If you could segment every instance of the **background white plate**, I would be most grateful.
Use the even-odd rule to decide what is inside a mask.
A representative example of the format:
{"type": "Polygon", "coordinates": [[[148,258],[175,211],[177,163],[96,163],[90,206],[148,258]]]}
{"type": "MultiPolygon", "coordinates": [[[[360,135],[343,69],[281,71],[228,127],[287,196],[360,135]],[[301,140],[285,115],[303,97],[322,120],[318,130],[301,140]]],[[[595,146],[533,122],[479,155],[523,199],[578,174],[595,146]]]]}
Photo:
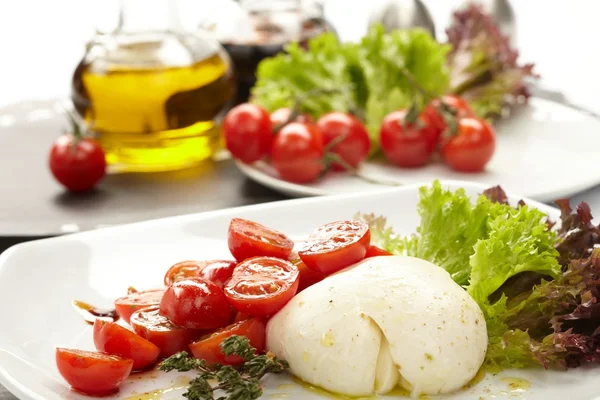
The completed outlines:
{"type": "MultiPolygon", "coordinates": [[[[160,285],[165,271],[172,263],[185,259],[203,259],[229,257],[225,239],[229,220],[235,216],[256,220],[283,231],[296,238],[304,236],[320,224],[334,220],[351,218],[357,211],[385,214],[399,233],[408,234],[414,231],[419,221],[416,206],[418,199],[418,184],[401,188],[367,193],[293,200],[152,221],[93,231],[19,245],[0,255],[0,382],[21,399],[50,400],[87,398],[69,390],[55,368],[54,353],[56,346],[93,349],[91,327],[82,321],[70,304],[73,299],[80,299],[102,307],[110,307],[113,299],[123,294],[130,285],[143,289],[160,285]]],[[[572,400],[590,400],[594,398],[600,381],[599,369],[590,368],[559,372],[548,372],[541,369],[529,371],[507,371],[496,377],[488,377],[473,387],[444,398],[473,400],[506,396],[545,400],[568,398],[572,400]],[[526,391],[511,390],[507,378],[522,377],[532,384],[526,391]]],[[[123,398],[159,389],[166,389],[182,384],[180,375],[151,372],[142,377],[136,376],[129,379],[115,398],[123,398]]],[[[265,398],[286,397],[293,399],[330,399],[294,383],[288,375],[268,377],[264,382],[265,398]]],[[[444,186],[453,188],[466,187],[469,194],[476,196],[484,187],[473,183],[444,182],[444,186]]],[[[176,399],[183,393],[180,389],[156,394],[153,398],[176,399]]],[[[556,217],[556,210],[532,201],[534,205],[556,217]]]]}
{"type": "MultiPolygon", "coordinates": [[[[469,174],[454,172],[440,162],[432,163],[424,168],[404,169],[385,164],[365,163],[361,171],[366,175],[383,180],[408,184],[436,179],[468,180],[490,185],[499,183],[508,190],[541,201],[551,201],[593,187],[600,182],[600,170],[597,166],[600,146],[600,120],[575,109],[547,100],[532,97],[528,105],[516,109],[514,114],[497,124],[497,147],[493,158],[483,173],[469,174]]],[[[238,166],[245,175],[257,182],[287,195],[295,197],[313,196],[375,190],[379,190],[382,186],[369,183],[344,173],[331,173],[319,182],[303,185],[290,183],[279,179],[275,171],[263,162],[251,166],[237,162],[238,166]]]]}

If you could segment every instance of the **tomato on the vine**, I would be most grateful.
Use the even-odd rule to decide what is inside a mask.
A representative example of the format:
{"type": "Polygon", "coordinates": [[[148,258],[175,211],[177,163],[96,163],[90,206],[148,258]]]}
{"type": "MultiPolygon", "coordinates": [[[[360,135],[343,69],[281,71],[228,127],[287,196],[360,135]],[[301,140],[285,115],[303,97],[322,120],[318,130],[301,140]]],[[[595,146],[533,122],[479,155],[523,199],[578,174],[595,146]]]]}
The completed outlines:
{"type": "Polygon", "coordinates": [[[393,111],[385,117],[380,128],[380,141],[383,152],[387,159],[398,166],[410,168],[423,166],[428,162],[435,149],[439,135],[428,119],[424,114],[419,115],[415,123],[409,123],[407,120],[408,110],[393,111]]]}
{"type": "Polygon", "coordinates": [[[445,141],[442,145],[441,152],[444,162],[456,171],[465,172],[477,172],[482,171],[493,155],[495,148],[495,133],[493,128],[483,119],[471,118],[463,118],[458,121],[458,126],[457,133],[445,141]]]}
{"type": "Polygon", "coordinates": [[[306,123],[292,122],[281,129],[274,139],[271,151],[271,158],[273,166],[281,178],[287,181],[298,183],[304,183],[311,182],[317,179],[323,170],[323,161],[324,149],[322,133],[316,125],[306,123]]]}
{"type": "MultiPolygon", "coordinates": [[[[368,132],[360,120],[354,116],[346,113],[338,112],[331,112],[320,117],[317,122],[317,126],[322,132],[325,147],[333,141],[340,141],[332,147],[331,152],[337,154],[341,159],[355,169],[359,164],[366,159],[370,149],[371,143],[368,132]]],[[[347,169],[337,161],[332,164],[332,169],[341,171],[347,169]]]]}
{"type": "Polygon", "coordinates": [[[73,192],[82,192],[90,190],[105,176],[106,170],[106,164],[105,153],[98,142],[90,138],[83,138],[67,134],[59,137],[52,145],[49,157],[49,163],[50,169],[55,179],[69,190],[73,192]]]}
{"type": "Polygon", "coordinates": [[[270,114],[270,118],[272,125],[273,129],[278,129],[282,128],[284,124],[291,122],[313,123],[314,121],[311,115],[307,113],[300,113],[295,117],[293,121],[289,121],[293,109],[287,108],[281,108],[276,110],[270,114]]]}
{"type": "Polygon", "coordinates": [[[427,119],[429,124],[437,130],[438,137],[446,130],[447,126],[446,122],[440,112],[440,107],[442,102],[457,114],[455,114],[454,118],[459,119],[469,117],[475,117],[475,114],[465,99],[456,95],[445,95],[440,98],[437,98],[431,101],[425,108],[422,114],[427,119]]]}
{"type": "Polygon", "coordinates": [[[240,160],[245,163],[252,163],[261,159],[269,154],[273,138],[272,126],[269,114],[265,110],[258,106],[250,103],[245,103],[232,108],[226,115],[223,122],[223,133],[227,148],[235,158],[240,160]]]}

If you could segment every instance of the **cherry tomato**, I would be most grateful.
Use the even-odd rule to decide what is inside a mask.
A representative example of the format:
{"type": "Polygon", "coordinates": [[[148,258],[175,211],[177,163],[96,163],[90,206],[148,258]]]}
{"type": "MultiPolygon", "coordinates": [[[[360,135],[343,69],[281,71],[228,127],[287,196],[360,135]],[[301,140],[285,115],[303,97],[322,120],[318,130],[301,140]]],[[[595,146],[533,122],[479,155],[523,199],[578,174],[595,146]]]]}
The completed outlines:
{"type": "Polygon", "coordinates": [[[142,370],[154,364],[158,358],[160,352],[159,348],[149,341],[125,328],[115,323],[96,319],[93,328],[93,338],[95,346],[98,351],[127,358],[133,360],[133,370],[142,370]]]}
{"type": "Polygon", "coordinates": [[[232,108],[226,115],[223,122],[223,133],[227,149],[231,152],[232,156],[240,160],[245,163],[252,163],[261,159],[269,154],[273,137],[271,121],[268,112],[256,105],[248,103],[244,103],[232,108]]]}
{"type": "Polygon", "coordinates": [[[238,311],[234,320],[234,323],[245,321],[252,318],[252,317],[246,314],[239,312],[238,311]]]}
{"type": "Polygon", "coordinates": [[[160,304],[160,312],[168,318],[173,324],[190,329],[216,329],[228,325],[233,320],[234,316],[231,308],[221,289],[214,283],[202,278],[189,278],[174,283],[167,288],[160,304]]]}
{"type": "Polygon", "coordinates": [[[455,118],[476,117],[473,111],[466,101],[461,97],[454,95],[445,95],[440,98],[435,99],[428,104],[423,111],[423,115],[428,125],[434,128],[438,139],[447,128],[447,125],[439,110],[441,101],[442,101],[456,112],[455,118]]]}
{"type": "Polygon", "coordinates": [[[258,318],[252,318],[231,325],[213,333],[189,345],[189,347],[194,357],[206,361],[208,365],[214,364],[231,365],[236,366],[241,364],[245,361],[239,356],[227,356],[223,354],[220,345],[226,338],[234,335],[243,336],[249,339],[250,345],[256,349],[258,354],[264,352],[265,346],[266,327],[264,322],[258,318]]]}
{"type": "Polygon", "coordinates": [[[311,182],[317,179],[323,170],[323,161],[324,149],[322,133],[316,125],[303,123],[294,122],[283,127],[275,137],[271,151],[271,160],[273,166],[283,180],[298,183],[304,183],[311,182]]]}
{"type": "Polygon", "coordinates": [[[418,117],[417,123],[413,124],[406,123],[407,110],[402,110],[390,113],[384,119],[380,128],[380,142],[384,154],[389,161],[401,167],[411,168],[423,166],[427,163],[434,151],[437,144],[438,134],[434,128],[428,124],[427,118],[422,115],[418,117]]]}
{"type": "Polygon", "coordinates": [[[296,250],[289,256],[288,260],[298,268],[299,272],[299,285],[297,293],[299,293],[308,287],[325,279],[326,275],[320,272],[307,267],[305,263],[301,260],[296,250]]]}
{"type": "Polygon", "coordinates": [[[321,226],[312,232],[307,242],[304,246],[298,253],[303,262],[310,268],[314,269],[324,274],[328,275],[347,267],[363,259],[370,244],[370,231],[368,225],[361,221],[355,220],[350,221],[340,221],[334,222],[321,226]]]}
{"type": "Polygon", "coordinates": [[[281,309],[296,293],[299,285],[299,273],[297,267],[285,260],[271,257],[255,257],[238,264],[234,270],[232,277],[225,286],[224,292],[230,303],[240,312],[253,316],[271,316],[281,309]]]}
{"type": "MultiPolygon", "coordinates": [[[[340,112],[331,112],[320,117],[316,124],[322,133],[325,147],[334,140],[342,140],[333,147],[331,151],[336,154],[355,169],[360,163],[366,159],[370,149],[371,143],[368,132],[362,123],[355,117],[349,114],[340,112]]],[[[332,169],[340,171],[347,169],[335,161],[332,165],[332,169]]]]}
{"type": "Polygon", "coordinates": [[[441,152],[444,162],[456,171],[467,172],[477,172],[482,171],[493,155],[495,148],[495,134],[494,130],[485,120],[473,118],[462,118],[458,124],[458,131],[457,135],[451,137],[442,146],[441,152]]]}
{"type": "Polygon", "coordinates": [[[131,325],[135,333],[151,342],[159,348],[161,357],[169,357],[178,352],[188,350],[188,345],[202,335],[203,331],[193,330],[176,326],[169,321],[168,318],[160,314],[158,306],[152,306],[136,311],[131,317],[131,325]]]}
{"type": "Polygon", "coordinates": [[[174,264],[167,272],[164,279],[164,283],[168,286],[177,281],[188,278],[195,277],[199,277],[210,280],[222,289],[226,281],[230,278],[236,263],[235,261],[223,260],[210,260],[206,261],[185,261],[174,264]]]}
{"type": "Polygon", "coordinates": [[[51,148],[49,159],[49,163],[50,169],[56,180],[72,192],[82,192],[90,190],[105,176],[106,168],[106,161],[104,152],[98,142],[92,139],[88,138],[75,139],[73,135],[63,135],[54,142],[51,148]]]}
{"type": "Polygon", "coordinates": [[[130,323],[131,315],[136,311],[143,308],[154,305],[159,305],[164,293],[164,289],[155,289],[151,290],[131,293],[116,300],[115,305],[116,310],[119,315],[125,322],[130,323]]]}
{"type": "Polygon", "coordinates": [[[389,256],[393,255],[393,254],[383,249],[373,245],[370,245],[365,256],[365,258],[380,256],[389,256]]]}
{"type": "Polygon", "coordinates": [[[85,394],[95,396],[102,396],[111,394],[117,391],[119,387],[132,371],[133,361],[117,356],[88,351],[61,348],[57,348],[55,356],[58,371],[74,390],[78,391],[85,394]]]}
{"type": "Polygon", "coordinates": [[[228,245],[231,253],[238,262],[240,262],[248,258],[259,256],[266,256],[282,258],[287,258],[293,249],[295,243],[282,233],[255,222],[243,219],[233,218],[230,223],[228,231],[228,245]]]}
{"type": "MultiPolygon", "coordinates": [[[[291,109],[289,108],[280,108],[271,113],[270,118],[273,129],[280,129],[284,124],[288,123],[289,117],[290,119],[291,109]]],[[[293,120],[296,122],[314,123],[313,118],[309,114],[305,113],[301,113],[293,120]]]]}

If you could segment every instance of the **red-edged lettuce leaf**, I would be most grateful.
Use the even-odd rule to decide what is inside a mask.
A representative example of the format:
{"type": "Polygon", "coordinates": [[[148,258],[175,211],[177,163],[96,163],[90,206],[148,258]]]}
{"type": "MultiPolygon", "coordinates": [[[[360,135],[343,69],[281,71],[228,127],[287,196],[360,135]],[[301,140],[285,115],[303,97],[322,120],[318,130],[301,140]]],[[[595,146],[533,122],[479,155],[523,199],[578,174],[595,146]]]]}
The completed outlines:
{"type": "Polygon", "coordinates": [[[561,208],[561,225],[558,231],[559,242],[557,248],[560,254],[559,262],[563,265],[567,265],[571,260],[575,259],[586,258],[590,256],[594,246],[600,245],[600,225],[596,226],[592,222],[593,219],[589,205],[585,202],[579,203],[574,213],[567,198],[554,202],[561,208]]]}
{"type": "Polygon", "coordinates": [[[478,116],[486,118],[501,115],[505,106],[522,101],[526,101],[530,94],[525,81],[528,77],[534,77],[533,64],[526,64],[522,65],[518,63],[519,52],[511,47],[508,37],[503,36],[491,16],[485,14],[479,5],[471,4],[468,8],[454,13],[452,26],[447,30],[448,41],[452,46],[452,50],[448,56],[448,65],[450,69],[450,82],[451,92],[463,96],[470,104],[478,116]]]}

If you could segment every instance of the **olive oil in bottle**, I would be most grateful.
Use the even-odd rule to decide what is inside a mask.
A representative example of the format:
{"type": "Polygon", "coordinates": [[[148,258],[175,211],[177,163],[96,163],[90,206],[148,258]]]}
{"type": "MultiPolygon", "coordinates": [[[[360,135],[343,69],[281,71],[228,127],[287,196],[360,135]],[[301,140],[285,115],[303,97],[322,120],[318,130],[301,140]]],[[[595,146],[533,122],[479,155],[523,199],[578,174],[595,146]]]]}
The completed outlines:
{"type": "Polygon", "coordinates": [[[177,21],[177,12],[173,0],[122,0],[119,25],[114,32],[98,35],[92,40],[84,57],[75,71],[73,78],[72,98],[75,108],[84,120],[89,130],[95,133],[106,153],[108,164],[118,171],[165,171],[193,166],[212,156],[221,147],[220,119],[235,95],[235,83],[228,55],[217,42],[196,33],[182,32],[177,21]]]}

